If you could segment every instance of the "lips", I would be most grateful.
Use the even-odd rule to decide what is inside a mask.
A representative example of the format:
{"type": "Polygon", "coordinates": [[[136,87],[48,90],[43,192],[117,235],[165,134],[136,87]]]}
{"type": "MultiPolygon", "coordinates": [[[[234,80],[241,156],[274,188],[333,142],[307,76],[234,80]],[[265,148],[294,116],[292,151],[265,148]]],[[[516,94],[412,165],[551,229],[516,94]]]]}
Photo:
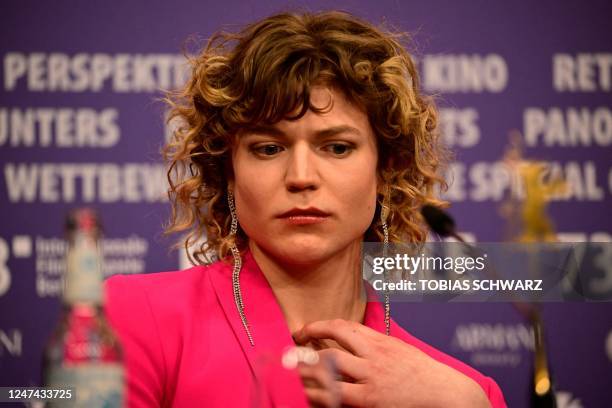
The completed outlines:
{"type": "Polygon", "coordinates": [[[279,215],[278,218],[291,225],[302,226],[322,223],[326,221],[330,215],[330,214],[324,211],[313,207],[308,208],[304,209],[295,208],[288,211],[279,215]]]}
{"type": "Polygon", "coordinates": [[[288,211],[279,215],[278,218],[301,217],[328,217],[330,214],[319,209],[314,207],[308,207],[310,208],[303,209],[295,208],[288,211]]]}

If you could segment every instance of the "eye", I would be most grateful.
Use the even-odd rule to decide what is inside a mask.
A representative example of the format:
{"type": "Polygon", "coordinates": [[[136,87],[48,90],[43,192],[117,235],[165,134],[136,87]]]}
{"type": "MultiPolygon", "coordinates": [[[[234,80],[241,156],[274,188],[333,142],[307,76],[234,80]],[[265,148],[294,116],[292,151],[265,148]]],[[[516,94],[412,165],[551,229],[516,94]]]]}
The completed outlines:
{"type": "Polygon", "coordinates": [[[346,143],[330,143],[324,147],[325,150],[336,156],[340,157],[344,157],[346,156],[354,150],[354,146],[351,145],[346,143]]]}
{"type": "Polygon", "coordinates": [[[266,157],[271,157],[276,155],[282,151],[283,150],[282,146],[281,146],[274,144],[259,144],[261,145],[256,145],[252,147],[251,146],[251,151],[258,155],[266,157]]]}

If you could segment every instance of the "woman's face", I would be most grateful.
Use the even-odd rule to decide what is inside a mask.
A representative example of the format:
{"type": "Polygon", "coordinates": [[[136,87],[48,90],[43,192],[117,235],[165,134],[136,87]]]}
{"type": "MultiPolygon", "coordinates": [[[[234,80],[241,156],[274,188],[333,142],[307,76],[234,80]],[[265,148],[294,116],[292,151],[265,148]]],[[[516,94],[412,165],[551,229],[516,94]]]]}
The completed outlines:
{"type": "Polygon", "coordinates": [[[359,242],[373,220],[376,204],[377,178],[377,155],[376,139],[365,112],[347,100],[341,92],[325,87],[316,87],[312,89],[311,102],[314,106],[323,107],[333,98],[333,107],[329,112],[320,114],[309,111],[297,121],[284,120],[272,126],[264,126],[241,133],[233,153],[234,180],[230,185],[234,192],[239,223],[249,238],[249,245],[255,245],[269,256],[283,263],[301,265],[315,264],[330,258],[355,243],[359,242]]]}

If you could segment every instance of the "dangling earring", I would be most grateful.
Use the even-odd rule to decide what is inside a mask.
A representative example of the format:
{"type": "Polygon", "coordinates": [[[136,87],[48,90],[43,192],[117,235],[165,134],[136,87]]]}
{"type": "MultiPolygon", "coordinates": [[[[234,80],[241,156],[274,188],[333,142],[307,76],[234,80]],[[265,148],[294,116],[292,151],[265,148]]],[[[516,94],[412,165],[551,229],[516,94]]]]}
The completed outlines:
{"type": "MultiPolygon", "coordinates": [[[[387,257],[388,248],[389,240],[389,233],[388,228],[387,221],[390,211],[390,189],[388,185],[386,187],[380,214],[381,220],[381,224],[383,232],[383,257],[387,257]]],[[[389,290],[385,289],[384,296],[384,306],[385,312],[384,321],[386,333],[388,337],[390,334],[390,297],[389,290]]],[[[389,288],[386,284],[385,288],[389,288]]]]}
{"type": "Polygon", "coordinates": [[[230,249],[233,259],[233,264],[232,281],[234,300],[242,322],[251,346],[254,346],[254,342],[244,310],[244,306],[240,286],[240,273],[242,265],[241,257],[238,249],[236,245],[236,240],[238,224],[234,199],[232,191],[228,188],[227,195],[227,199],[231,217],[230,235],[233,239],[230,249]]]}

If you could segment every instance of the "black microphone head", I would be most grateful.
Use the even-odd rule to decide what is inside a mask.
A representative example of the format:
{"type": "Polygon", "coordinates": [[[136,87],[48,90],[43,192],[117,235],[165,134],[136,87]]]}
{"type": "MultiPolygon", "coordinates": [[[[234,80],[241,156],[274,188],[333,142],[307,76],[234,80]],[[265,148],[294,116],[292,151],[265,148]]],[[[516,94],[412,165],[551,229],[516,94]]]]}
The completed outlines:
{"type": "Polygon", "coordinates": [[[447,237],[453,235],[455,232],[455,223],[451,216],[437,207],[430,205],[424,205],[421,209],[421,213],[430,229],[442,237],[447,237]]]}

